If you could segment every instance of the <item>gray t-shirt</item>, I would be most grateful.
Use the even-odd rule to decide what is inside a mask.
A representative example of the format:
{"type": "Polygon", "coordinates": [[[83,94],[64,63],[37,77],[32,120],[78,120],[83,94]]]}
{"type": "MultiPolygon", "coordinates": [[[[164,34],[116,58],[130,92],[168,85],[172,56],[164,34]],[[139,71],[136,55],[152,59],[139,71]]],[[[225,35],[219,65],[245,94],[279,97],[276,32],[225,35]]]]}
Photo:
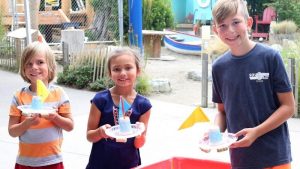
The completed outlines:
{"type": "MultiPolygon", "coordinates": [[[[290,92],[292,89],[280,55],[278,52],[265,45],[257,43],[253,49],[243,56],[236,57],[229,52],[218,58],[213,64],[212,70],[213,82],[213,102],[219,103],[223,103],[225,108],[228,133],[235,133],[245,128],[249,128],[257,126],[265,121],[280,105],[276,93],[290,92]]],[[[284,124],[260,137],[248,148],[236,148],[230,150],[232,167],[236,169],[261,169],[267,167],[283,164],[291,162],[291,152],[289,134],[286,121],[284,124]]]]}

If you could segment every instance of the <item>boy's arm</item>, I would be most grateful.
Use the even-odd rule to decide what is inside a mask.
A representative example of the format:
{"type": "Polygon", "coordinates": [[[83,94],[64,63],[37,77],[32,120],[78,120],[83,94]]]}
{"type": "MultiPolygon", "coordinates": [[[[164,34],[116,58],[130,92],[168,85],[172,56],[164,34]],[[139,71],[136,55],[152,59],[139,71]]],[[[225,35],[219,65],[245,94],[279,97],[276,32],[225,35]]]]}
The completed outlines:
{"type": "Polygon", "coordinates": [[[281,125],[291,117],[293,116],[295,109],[295,103],[294,98],[292,92],[287,92],[283,93],[277,93],[278,98],[280,103],[280,107],[267,119],[264,122],[257,126],[253,128],[246,128],[236,133],[236,136],[244,136],[244,138],[231,145],[232,148],[241,147],[247,147],[251,145],[257,138],[274,129],[281,125]]]}
{"type": "Polygon", "coordinates": [[[221,103],[217,103],[217,109],[218,111],[216,115],[214,120],[214,124],[218,125],[220,127],[220,131],[223,132],[225,132],[226,128],[227,130],[226,117],[224,106],[225,105],[221,103]]]}
{"type": "Polygon", "coordinates": [[[284,93],[277,93],[278,98],[280,103],[280,107],[266,120],[261,124],[259,126],[255,127],[257,132],[258,137],[276,128],[282,124],[294,115],[295,109],[295,101],[292,92],[286,92],[284,93]]]}

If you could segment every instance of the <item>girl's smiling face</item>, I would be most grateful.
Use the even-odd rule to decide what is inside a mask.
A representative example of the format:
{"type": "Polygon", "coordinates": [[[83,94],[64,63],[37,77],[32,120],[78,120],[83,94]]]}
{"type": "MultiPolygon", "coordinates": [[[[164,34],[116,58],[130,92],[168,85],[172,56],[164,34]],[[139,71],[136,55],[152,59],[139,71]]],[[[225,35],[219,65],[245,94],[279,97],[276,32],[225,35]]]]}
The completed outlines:
{"type": "Polygon", "coordinates": [[[130,55],[124,54],[125,55],[121,55],[112,59],[110,65],[110,76],[111,78],[114,82],[116,86],[123,87],[133,87],[135,83],[137,76],[138,74],[139,76],[140,70],[136,67],[135,57],[130,55]]]}
{"type": "Polygon", "coordinates": [[[25,65],[25,73],[26,77],[30,80],[31,84],[35,84],[38,79],[42,80],[47,86],[48,82],[48,76],[49,74],[48,69],[48,65],[45,57],[43,53],[36,53],[25,65]]]}

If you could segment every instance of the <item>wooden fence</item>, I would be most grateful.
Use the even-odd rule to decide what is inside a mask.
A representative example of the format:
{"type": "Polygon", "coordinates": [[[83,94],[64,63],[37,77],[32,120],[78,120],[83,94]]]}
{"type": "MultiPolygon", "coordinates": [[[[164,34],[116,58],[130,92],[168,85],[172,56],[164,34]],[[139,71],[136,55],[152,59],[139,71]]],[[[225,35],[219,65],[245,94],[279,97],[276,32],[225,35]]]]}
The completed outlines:
{"type": "MultiPolygon", "coordinates": [[[[64,65],[68,65],[73,67],[84,66],[89,66],[93,68],[93,82],[97,80],[98,79],[105,78],[107,74],[107,68],[106,66],[108,58],[108,55],[110,51],[116,48],[120,48],[118,46],[100,45],[101,46],[97,46],[97,48],[85,48],[82,52],[75,54],[66,54],[66,51],[63,51],[63,55],[64,59],[63,60],[65,61],[64,65]]],[[[62,48],[67,49],[66,45],[62,48]]]]}

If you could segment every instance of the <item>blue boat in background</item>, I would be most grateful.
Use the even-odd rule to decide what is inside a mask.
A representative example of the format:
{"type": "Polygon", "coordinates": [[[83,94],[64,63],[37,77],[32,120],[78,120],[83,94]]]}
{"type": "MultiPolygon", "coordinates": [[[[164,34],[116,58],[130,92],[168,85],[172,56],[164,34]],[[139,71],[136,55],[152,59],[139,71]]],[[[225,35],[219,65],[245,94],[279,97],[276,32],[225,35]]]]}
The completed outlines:
{"type": "Polygon", "coordinates": [[[201,38],[193,35],[181,32],[173,31],[170,32],[174,32],[174,34],[164,36],[164,43],[167,48],[173,51],[181,54],[194,55],[201,55],[201,51],[202,47],[201,48],[202,42],[201,38]]]}

